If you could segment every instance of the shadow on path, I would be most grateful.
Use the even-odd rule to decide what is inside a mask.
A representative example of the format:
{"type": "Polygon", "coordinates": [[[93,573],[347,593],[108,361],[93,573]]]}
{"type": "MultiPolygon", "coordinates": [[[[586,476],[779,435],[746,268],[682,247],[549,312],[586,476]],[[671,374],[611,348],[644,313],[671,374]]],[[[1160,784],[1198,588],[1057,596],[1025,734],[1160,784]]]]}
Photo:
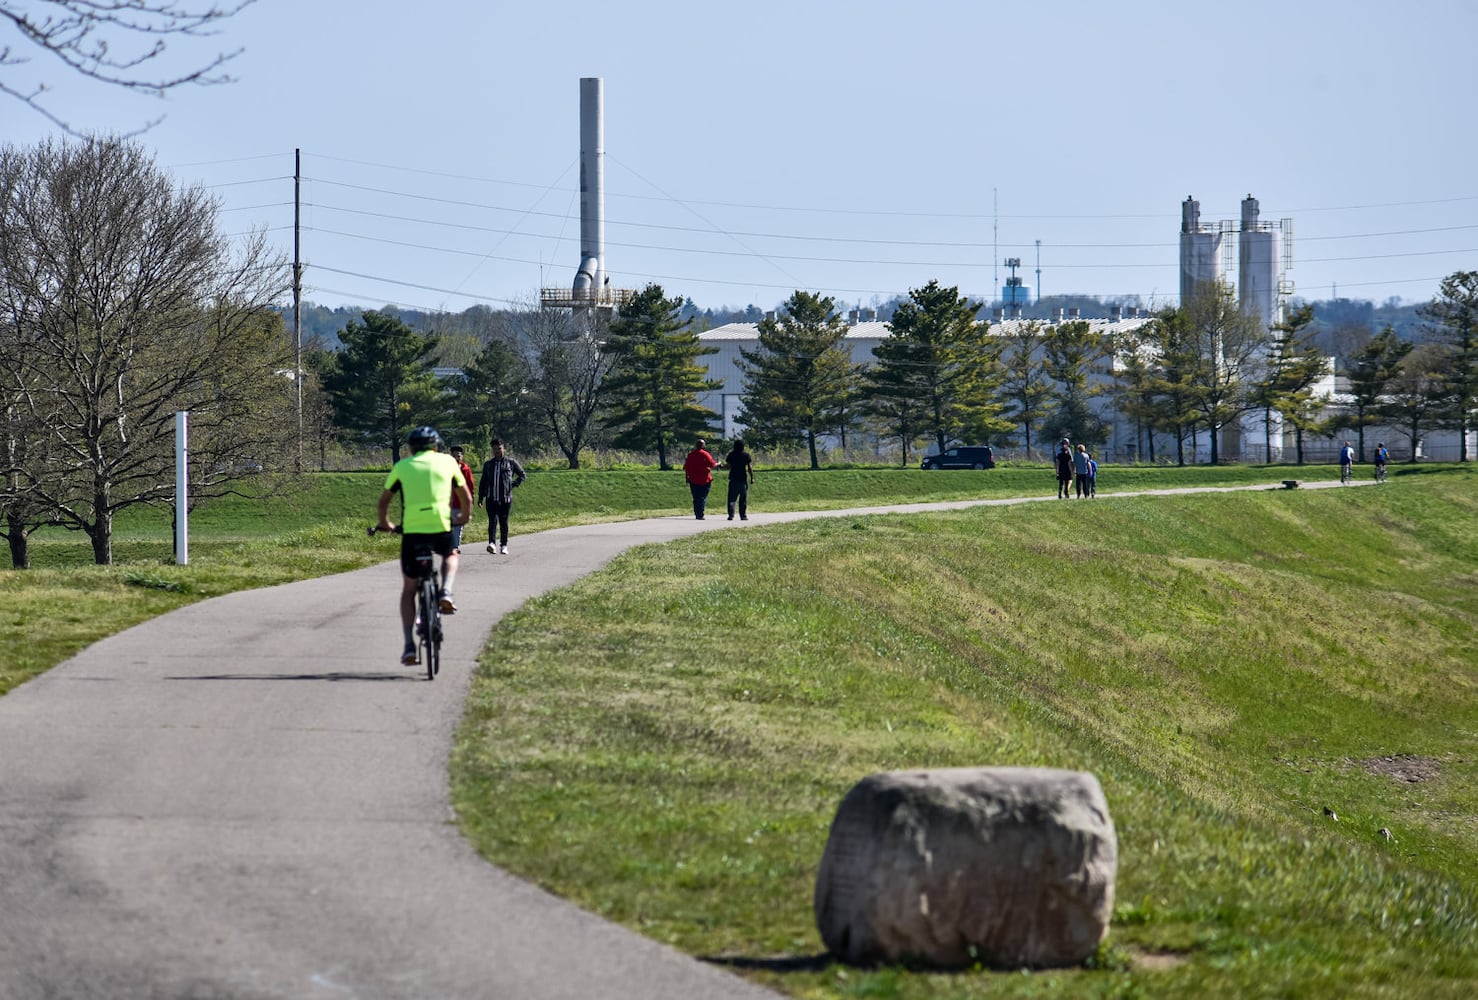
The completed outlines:
{"type": "Polygon", "coordinates": [[[166,676],[168,680],[222,681],[420,681],[425,680],[424,674],[414,675],[403,673],[383,673],[326,672],[328,673],[278,674],[262,674],[258,673],[199,675],[176,675],[166,676]]]}
{"type": "Polygon", "coordinates": [[[780,973],[813,972],[823,971],[838,962],[828,951],[814,955],[767,958],[753,958],[742,956],[699,956],[699,960],[712,965],[738,970],[766,971],[780,973]]]}

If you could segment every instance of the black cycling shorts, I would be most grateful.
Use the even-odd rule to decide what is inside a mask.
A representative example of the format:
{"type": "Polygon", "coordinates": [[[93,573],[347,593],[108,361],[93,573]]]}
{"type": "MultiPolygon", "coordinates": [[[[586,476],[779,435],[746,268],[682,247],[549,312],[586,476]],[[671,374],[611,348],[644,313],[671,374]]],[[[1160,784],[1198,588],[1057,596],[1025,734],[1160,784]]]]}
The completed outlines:
{"type": "Polygon", "coordinates": [[[420,571],[417,555],[429,551],[445,558],[453,552],[452,533],[448,532],[429,534],[403,534],[400,557],[402,572],[406,577],[415,578],[419,577],[420,571]]]}

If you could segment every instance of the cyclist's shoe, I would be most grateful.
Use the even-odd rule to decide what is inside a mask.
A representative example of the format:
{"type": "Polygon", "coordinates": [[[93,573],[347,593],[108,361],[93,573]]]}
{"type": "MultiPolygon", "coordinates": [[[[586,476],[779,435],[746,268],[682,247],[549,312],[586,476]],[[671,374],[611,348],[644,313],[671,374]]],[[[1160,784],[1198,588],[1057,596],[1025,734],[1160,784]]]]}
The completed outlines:
{"type": "Polygon", "coordinates": [[[418,653],[414,644],[409,644],[404,649],[401,658],[402,665],[416,665],[419,661],[418,653]]]}
{"type": "Polygon", "coordinates": [[[439,608],[441,613],[445,615],[455,614],[457,610],[453,598],[451,594],[447,592],[442,592],[439,601],[439,608]]]}

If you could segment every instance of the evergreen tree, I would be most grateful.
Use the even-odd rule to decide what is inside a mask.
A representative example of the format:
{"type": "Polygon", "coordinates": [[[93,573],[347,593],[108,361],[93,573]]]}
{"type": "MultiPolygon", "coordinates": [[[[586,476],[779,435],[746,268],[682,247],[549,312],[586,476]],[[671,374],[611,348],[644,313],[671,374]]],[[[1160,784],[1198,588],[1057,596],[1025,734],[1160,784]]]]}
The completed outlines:
{"type": "Polygon", "coordinates": [[[1037,356],[1043,336],[1042,324],[1034,319],[1015,325],[1011,332],[1000,335],[1003,342],[1001,395],[1006,405],[1005,415],[1022,428],[1024,449],[1029,457],[1032,449],[1032,431],[1047,415],[1052,389],[1050,378],[1037,356]]]}
{"type": "Polygon", "coordinates": [[[1380,421],[1379,404],[1388,384],[1398,372],[1401,362],[1412,349],[1414,345],[1399,340],[1393,328],[1388,326],[1367,344],[1351,356],[1347,370],[1350,398],[1348,410],[1340,419],[1340,425],[1355,428],[1358,440],[1357,461],[1365,462],[1364,441],[1365,428],[1380,421]]]}
{"type": "Polygon", "coordinates": [[[1196,379],[1201,357],[1190,317],[1181,309],[1170,307],[1162,311],[1146,329],[1147,344],[1153,360],[1142,390],[1143,403],[1152,429],[1172,433],[1175,439],[1178,465],[1185,466],[1185,440],[1190,436],[1194,453],[1195,427],[1203,412],[1202,391],[1196,379]]]}
{"type": "Polygon", "coordinates": [[[670,470],[669,448],[674,442],[702,435],[720,417],[697,403],[698,395],[718,390],[722,383],[705,378],[706,370],[697,359],[718,349],[704,346],[692,328],[692,320],[681,318],[685,303],[682,298],[666,299],[660,285],[650,284],[633,298],[612,322],[605,347],[612,359],[612,368],[606,376],[603,392],[608,409],[604,424],[619,431],[612,441],[618,447],[656,451],[660,470],[670,470]]]}
{"type": "Polygon", "coordinates": [[[1327,366],[1324,356],[1311,342],[1311,326],[1314,316],[1313,306],[1305,305],[1295,310],[1288,318],[1272,327],[1274,338],[1273,345],[1260,379],[1254,389],[1250,400],[1264,412],[1264,441],[1267,463],[1272,461],[1271,430],[1275,411],[1295,428],[1298,442],[1298,462],[1302,464],[1302,434],[1310,409],[1312,387],[1325,373],[1327,366]]]}
{"type": "Polygon", "coordinates": [[[1157,415],[1154,380],[1158,358],[1152,347],[1154,324],[1147,324],[1116,335],[1108,349],[1115,362],[1113,369],[1115,384],[1114,391],[1119,412],[1134,422],[1136,446],[1143,439],[1147,442],[1146,457],[1151,464],[1155,462],[1155,430],[1157,415]]]}
{"type": "Polygon", "coordinates": [[[943,452],[953,438],[967,436],[986,442],[991,435],[1009,433],[1015,426],[1001,415],[1004,405],[997,395],[1003,376],[999,359],[1005,343],[989,335],[989,328],[974,319],[981,305],[958,295],[958,289],[930,281],[925,287],[910,290],[909,300],[898,305],[888,326],[891,335],[874,350],[876,361],[868,376],[868,391],[883,398],[913,398],[924,411],[925,429],[933,435],[938,451],[943,452]]]}
{"type": "Polygon", "coordinates": [[[839,413],[852,394],[851,383],[857,372],[841,342],[847,329],[844,319],[835,312],[835,299],[798,290],[785,303],[780,318],[766,318],[758,324],[758,347],[754,350],[741,349],[739,366],[745,377],[741,397],[748,437],[763,443],[807,442],[811,469],[820,469],[816,437],[836,424],[839,413]]]}
{"type": "Polygon", "coordinates": [[[1108,346],[1103,337],[1095,333],[1088,322],[1079,320],[1057,324],[1047,330],[1043,345],[1044,368],[1055,384],[1052,393],[1056,406],[1048,420],[1048,428],[1053,437],[1068,437],[1074,441],[1092,445],[1102,444],[1107,438],[1107,425],[1091,408],[1090,400],[1099,390],[1089,382],[1095,364],[1105,356],[1108,346]]]}
{"type": "Polygon", "coordinates": [[[515,348],[502,339],[490,339],[464,370],[455,387],[452,415],[455,429],[466,445],[481,455],[490,454],[493,438],[501,439],[513,450],[532,448],[537,442],[528,396],[530,375],[527,363],[515,348]]]}
{"type": "Polygon", "coordinates": [[[333,405],[336,423],[345,430],[357,433],[367,442],[390,449],[392,461],[397,461],[405,434],[415,425],[436,419],[437,384],[429,360],[437,348],[437,337],[418,334],[398,318],[376,311],[362,313],[362,323],[350,320],[338,336],[343,346],[325,377],[325,388],[333,405]]]}
{"type": "Polygon", "coordinates": [[[1474,425],[1474,415],[1478,408],[1478,271],[1456,272],[1444,279],[1434,300],[1420,311],[1428,329],[1445,348],[1446,361],[1442,369],[1450,404],[1444,422],[1459,431],[1461,461],[1468,461],[1467,434],[1474,425]]]}

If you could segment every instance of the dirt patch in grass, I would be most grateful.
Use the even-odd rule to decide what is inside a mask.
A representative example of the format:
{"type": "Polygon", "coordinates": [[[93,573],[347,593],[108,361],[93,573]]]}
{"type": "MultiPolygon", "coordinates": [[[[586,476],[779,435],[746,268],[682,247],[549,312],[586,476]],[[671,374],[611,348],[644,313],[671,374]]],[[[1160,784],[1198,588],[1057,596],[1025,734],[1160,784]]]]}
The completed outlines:
{"type": "Polygon", "coordinates": [[[1133,968],[1148,971],[1163,971],[1175,968],[1185,963],[1188,959],[1184,954],[1176,952],[1157,952],[1132,950],[1130,952],[1130,963],[1133,968]]]}
{"type": "Polygon", "coordinates": [[[1367,758],[1353,761],[1368,773],[1387,776],[1396,781],[1408,783],[1421,783],[1435,779],[1439,773],[1439,764],[1435,759],[1416,755],[1399,754],[1395,755],[1367,758]]]}

